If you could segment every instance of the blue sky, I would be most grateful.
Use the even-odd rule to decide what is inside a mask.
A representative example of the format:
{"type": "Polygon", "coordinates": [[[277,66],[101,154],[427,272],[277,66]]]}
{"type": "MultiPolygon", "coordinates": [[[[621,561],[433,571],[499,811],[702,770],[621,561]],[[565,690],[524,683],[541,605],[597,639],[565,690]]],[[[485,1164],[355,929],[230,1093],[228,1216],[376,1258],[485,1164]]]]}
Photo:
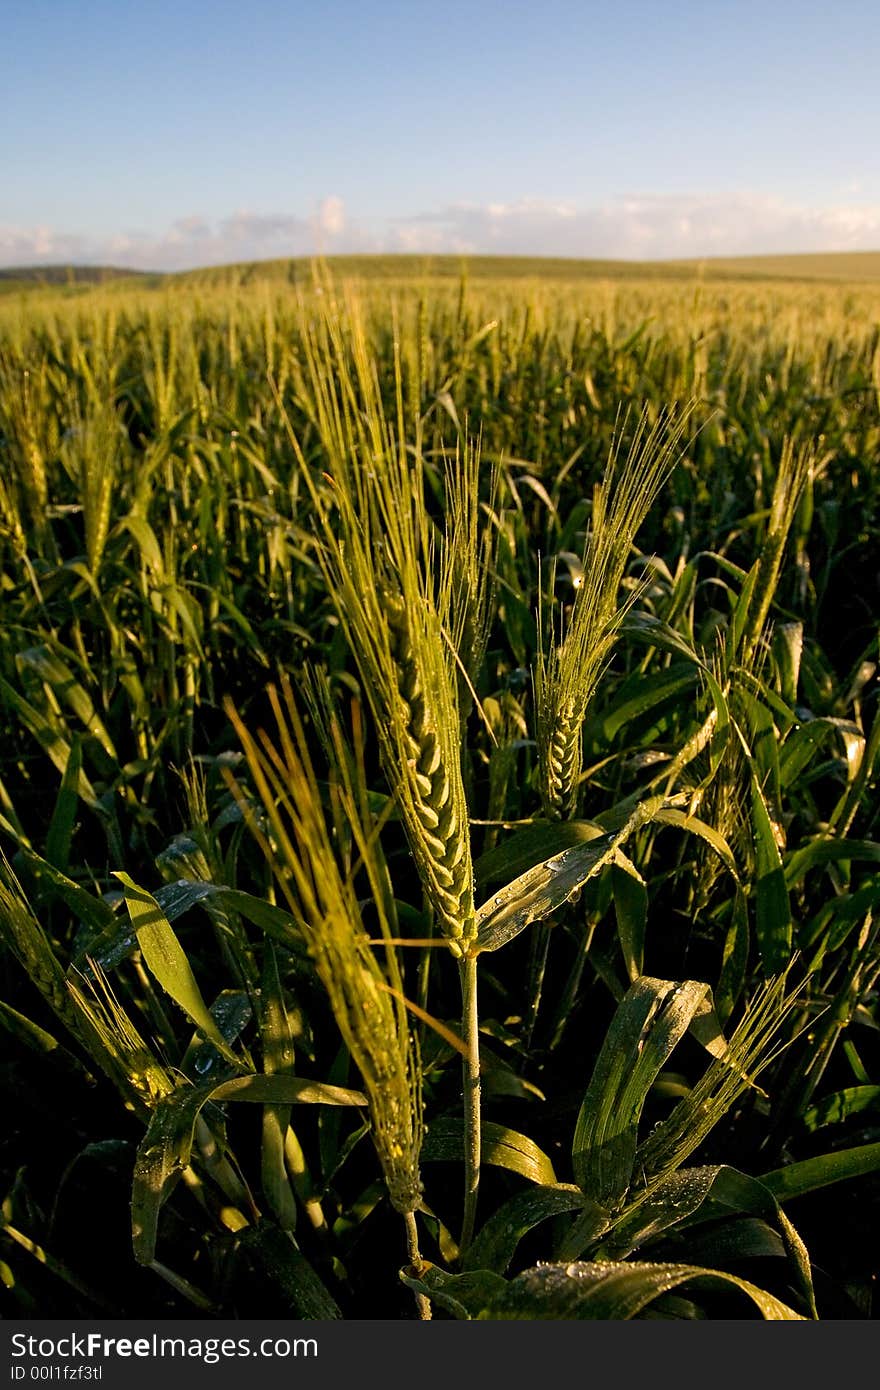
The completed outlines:
{"type": "Polygon", "coordinates": [[[324,0],[322,4],[145,0],[0,0],[4,79],[0,102],[0,264],[82,260],[171,268],[261,256],[356,250],[457,251],[643,257],[880,248],[880,4],[875,0],[763,0],[612,0],[448,1],[324,0]]]}

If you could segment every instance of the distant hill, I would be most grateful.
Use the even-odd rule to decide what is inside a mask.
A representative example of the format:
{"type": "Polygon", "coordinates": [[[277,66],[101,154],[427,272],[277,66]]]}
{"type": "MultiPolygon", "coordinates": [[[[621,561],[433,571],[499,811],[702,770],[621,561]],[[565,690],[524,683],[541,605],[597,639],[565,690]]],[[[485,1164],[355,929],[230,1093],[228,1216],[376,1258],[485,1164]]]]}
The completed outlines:
{"type": "MultiPolygon", "coordinates": [[[[369,279],[459,278],[463,272],[476,279],[528,278],[573,281],[584,279],[757,280],[863,283],[880,282],[880,251],[872,251],[654,261],[525,257],[393,255],[327,257],[326,264],[336,276],[369,279]]],[[[42,286],[85,286],[135,278],[143,288],[193,281],[202,285],[245,284],[251,281],[284,279],[292,283],[306,283],[311,277],[313,258],[296,258],[225,265],[164,274],[109,266],[44,266],[0,269],[0,290],[42,286]]]]}
{"type": "MultiPolygon", "coordinates": [[[[862,283],[880,281],[880,251],[870,252],[650,261],[524,257],[391,255],[327,257],[326,263],[336,276],[369,279],[459,278],[463,272],[476,279],[532,278],[571,281],[583,279],[768,280],[862,283]]],[[[176,274],[174,280],[194,279],[204,284],[233,280],[239,283],[260,279],[282,279],[307,282],[311,275],[312,259],[302,258],[210,267],[176,274]]]]}
{"type": "Polygon", "coordinates": [[[141,289],[150,289],[164,281],[164,275],[152,275],[149,271],[126,270],[118,265],[10,265],[0,269],[0,295],[14,295],[18,293],[39,293],[40,289],[52,289],[62,295],[82,295],[97,285],[124,285],[133,282],[141,289]]]}
{"type": "Polygon", "coordinates": [[[880,280],[880,251],[863,252],[807,253],[788,255],[773,255],[732,258],[713,258],[700,262],[680,263],[672,262],[668,265],[681,264],[700,265],[705,268],[707,278],[761,278],[811,280],[830,280],[850,282],[875,282],[880,280]]]}
{"type": "Polygon", "coordinates": [[[146,272],[124,268],[108,266],[81,266],[53,265],[48,266],[14,267],[0,268],[0,288],[19,287],[29,287],[41,285],[56,286],[99,284],[126,278],[142,279],[146,272]]]}

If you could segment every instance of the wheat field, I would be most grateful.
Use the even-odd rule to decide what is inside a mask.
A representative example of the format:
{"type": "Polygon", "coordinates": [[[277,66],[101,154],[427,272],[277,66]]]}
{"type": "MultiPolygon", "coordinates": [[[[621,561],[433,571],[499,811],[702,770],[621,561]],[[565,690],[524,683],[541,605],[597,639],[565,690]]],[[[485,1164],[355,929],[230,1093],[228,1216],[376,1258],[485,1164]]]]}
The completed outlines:
{"type": "Polygon", "coordinates": [[[271,263],[169,276],[3,276],[0,297],[0,1280],[9,1316],[292,1316],[296,1318],[838,1319],[875,1317],[880,1173],[878,670],[880,499],[880,255],[645,265],[407,258],[271,263]]]}

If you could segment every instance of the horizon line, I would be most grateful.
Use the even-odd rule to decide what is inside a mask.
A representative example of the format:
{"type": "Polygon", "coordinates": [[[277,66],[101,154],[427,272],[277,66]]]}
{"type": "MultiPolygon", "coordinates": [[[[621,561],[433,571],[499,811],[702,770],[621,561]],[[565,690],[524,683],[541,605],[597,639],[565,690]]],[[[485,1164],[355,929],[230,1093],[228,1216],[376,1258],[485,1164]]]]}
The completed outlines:
{"type": "Polygon", "coordinates": [[[731,255],[713,254],[640,258],[631,256],[518,254],[489,252],[385,251],[343,252],[317,252],[285,256],[270,256],[211,263],[176,269],[164,269],[148,266],[125,266],[106,261],[62,260],[0,266],[0,276],[10,278],[16,274],[37,274],[42,271],[109,271],[122,277],[128,275],[149,275],[172,278],[205,272],[275,264],[351,261],[451,262],[468,263],[473,261],[558,263],[575,265],[602,264],[627,266],[680,265],[764,261],[803,261],[830,258],[862,259],[880,255],[878,248],[795,251],[758,251],[731,255]]]}

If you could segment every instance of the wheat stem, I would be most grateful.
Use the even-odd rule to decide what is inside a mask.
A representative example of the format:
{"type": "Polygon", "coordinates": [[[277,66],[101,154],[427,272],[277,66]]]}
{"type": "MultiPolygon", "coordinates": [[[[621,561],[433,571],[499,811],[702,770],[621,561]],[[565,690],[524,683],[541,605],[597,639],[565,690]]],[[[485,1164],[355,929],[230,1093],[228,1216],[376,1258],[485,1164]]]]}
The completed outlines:
{"type": "MultiPolygon", "coordinates": [[[[409,1267],[413,1275],[417,1276],[422,1272],[423,1264],[420,1252],[416,1219],[414,1210],[403,1213],[406,1236],[409,1267]]],[[[431,1304],[427,1296],[419,1292],[413,1292],[419,1320],[431,1320],[432,1316],[431,1304]]]]}
{"type": "Polygon", "coordinates": [[[463,1221],[459,1246],[462,1255],[473,1239],[480,1177],[481,1151],[481,1095],[479,1041],[479,1020],[477,990],[477,957],[469,954],[460,963],[460,973],[462,1000],[462,1035],[467,1047],[467,1054],[463,1060],[463,1081],[465,1148],[464,1155],[465,1187],[463,1221]]]}

